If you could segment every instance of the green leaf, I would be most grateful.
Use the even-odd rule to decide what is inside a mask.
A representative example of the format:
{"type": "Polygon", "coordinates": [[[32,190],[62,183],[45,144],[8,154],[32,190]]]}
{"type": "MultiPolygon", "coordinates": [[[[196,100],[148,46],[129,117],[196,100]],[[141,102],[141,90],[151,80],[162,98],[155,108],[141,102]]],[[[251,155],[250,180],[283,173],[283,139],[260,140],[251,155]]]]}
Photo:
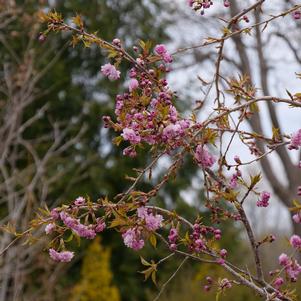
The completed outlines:
{"type": "Polygon", "coordinates": [[[151,266],[151,263],[147,262],[141,255],[140,257],[141,263],[146,266],[151,266]]]}
{"type": "Polygon", "coordinates": [[[157,245],[157,239],[155,235],[153,234],[151,234],[149,238],[149,240],[151,244],[155,249],[157,245]]]}

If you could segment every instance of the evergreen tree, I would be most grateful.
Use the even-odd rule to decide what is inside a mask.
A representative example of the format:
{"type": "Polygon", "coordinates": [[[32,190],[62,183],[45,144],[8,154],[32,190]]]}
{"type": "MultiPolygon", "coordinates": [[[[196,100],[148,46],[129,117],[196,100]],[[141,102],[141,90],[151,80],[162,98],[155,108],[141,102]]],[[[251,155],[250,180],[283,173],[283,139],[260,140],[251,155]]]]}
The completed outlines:
{"type": "Polygon", "coordinates": [[[116,286],[112,284],[112,273],[110,269],[110,261],[111,253],[108,248],[103,248],[100,243],[100,239],[96,238],[89,246],[83,260],[81,271],[81,278],[78,284],[73,288],[72,292],[72,296],[69,301],[119,301],[120,297],[119,292],[116,286]]]}

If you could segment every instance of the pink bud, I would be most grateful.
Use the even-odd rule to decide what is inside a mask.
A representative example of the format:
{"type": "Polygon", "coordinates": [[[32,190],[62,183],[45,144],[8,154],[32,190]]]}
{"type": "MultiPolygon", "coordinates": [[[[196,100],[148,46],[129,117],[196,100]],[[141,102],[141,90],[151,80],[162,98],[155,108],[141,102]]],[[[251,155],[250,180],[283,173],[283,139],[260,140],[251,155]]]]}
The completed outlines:
{"type": "Polygon", "coordinates": [[[297,248],[301,248],[301,240],[300,236],[296,235],[292,235],[290,239],[290,245],[291,243],[292,247],[297,248]]]}
{"type": "Polygon", "coordinates": [[[230,7],[230,2],[226,0],[224,2],[224,6],[226,7],[230,7]]]}
{"type": "Polygon", "coordinates": [[[301,18],[301,13],[298,9],[297,11],[294,11],[293,13],[293,17],[296,21],[297,20],[301,18]]]}
{"type": "Polygon", "coordinates": [[[132,78],[129,84],[129,91],[131,92],[139,87],[139,83],[138,80],[133,78],[133,80],[132,78]]]}
{"type": "Polygon", "coordinates": [[[220,251],[220,255],[223,259],[224,258],[227,256],[227,250],[223,249],[221,250],[220,251]]]}
{"type": "Polygon", "coordinates": [[[293,217],[292,218],[295,223],[300,224],[301,222],[301,212],[296,213],[298,214],[293,215],[293,217]]]}

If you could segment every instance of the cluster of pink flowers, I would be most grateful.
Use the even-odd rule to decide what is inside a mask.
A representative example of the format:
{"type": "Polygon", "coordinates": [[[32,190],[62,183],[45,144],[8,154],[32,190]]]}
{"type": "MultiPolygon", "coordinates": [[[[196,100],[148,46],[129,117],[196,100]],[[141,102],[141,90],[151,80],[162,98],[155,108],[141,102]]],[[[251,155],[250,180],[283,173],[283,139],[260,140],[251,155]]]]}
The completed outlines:
{"type": "Polygon", "coordinates": [[[229,187],[232,189],[235,189],[236,188],[238,184],[238,180],[239,178],[242,174],[240,170],[237,170],[232,176],[229,183],[229,187]]]}
{"type": "Polygon", "coordinates": [[[292,235],[290,239],[290,243],[292,246],[293,247],[301,250],[301,240],[300,236],[299,236],[295,234],[293,235],[292,235]]]}
{"type": "Polygon", "coordinates": [[[288,149],[292,150],[294,149],[298,150],[301,145],[301,130],[300,128],[297,132],[292,135],[290,143],[288,147],[288,149]]]}
{"type": "Polygon", "coordinates": [[[301,272],[301,267],[295,259],[291,259],[287,254],[283,253],[279,256],[279,264],[285,268],[285,272],[292,282],[296,282],[298,277],[301,272]]]}
{"type": "Polygon", "coordinates": [[[137,226],[130,228],[122,234],[122,237],[126,246],[135,250],[139,250],[144,247],[143,230],[145,229],[151,232],[158,230],[162,225],[163,219],[162,215],[158,214],[154,214],[148,209],[144,207],[139,207],[137,210],[137,218],[136,222],[137,226]]]}
{"type": "Polygon", "coordinates": [[[115,66],[110,64],[109,62],[101,67],[101,72],[106,76],[112,81],[116,80],[120,78],[120,71],[117,70],[115,66]]]}
{"type": "Polygon", "coordinates": [[[155,231],[159,229],[162,225],[163,220],[163,216],[159,214],[154,215],[154,214],[150,212],[150,210],[144,207],[141,207],[137,209],[137,213],[139,220],[144,222],[145,223],[145,227],[150,231],[155,231]]]}
{"type": "Polygon", "coordinates": [[[215,157],[211,154],[209,152],[206,147],[202,145],[198,145],[196,148],[195,155],[195,157],[199,165],[200,165],[204,168],[209,168],[213,166],[213,165],[216,161],[215,157]]]}
{"type": "Polygon", "coordinates": [[[161,56],[163,60],[167,63],[171,63],[172,61],[172,57],[171,55],[167,50],[166,46],[162,44],[158,44],[160,45],[156,45],[154,50],[157,55],[161,56]]]}
{"type": "Polygon", "coordinates": [[[232,286],[231,282],[226,278],[225,278],[220,281],[220,285],[221,289],[230,289],[232,286]]]}
{"type": "Polygon", "coordinates": [[[55,223],[50,223],[48,224],[47,224],[45,228],[45,232],[47,235],[52,233],[55,229],[56,227],[55,223]]]}
{"type": "Polygon", "coordinates": [[[87,225],[81,224],[79,220],[72,217],[63,211],[62,211],[60,215],[60,217],[64,224],[77,234],[78,236],[83,237],[89,239],[94,239],[96,235],[95,229],[94,225],[87,225]]]}
{"type": "Polygon", "coordinates": [[[301,11],[299,10],[297,10],[292,13],[294,19],[297,20],[301,19],[301,11]]]}
{"type": "Polygon", "coordinates": [[[51,258],[55,261],[60,262],[70,262],[74,256],[74,252],[66,251],[59,252],[52,248],[49,249],[49,254],[51,258]]]}
{"type": "MultiPolygon", "coordinates": [[[[189,246],[189,251],[198,253],[207,248],[206,243],[207,238],[206,237],[207,235],[212,234],[214,239],[216,240],[220,240],[221,238],[221,231],[220,229],[216,229],[213,227],[209,227],[202,225],[198,223],[193,224],[193,231],[191,235],[189,236],[191,241],[191,242],[189,246]]],[[[218,258],[221,260],[220,264],[224,264],[224,259],[222,258],[218,258]]]]}
{"type": "MultiPolygon", "coordinates": [[[[55,208],[51,210],[50,215],[53,221],[45,226],[45,231],[47,235],[53,233],[57,227],[56,222],[62,221],[64,225],[75,233],[79,236],[88,239],[94,239],[97,233],[102,232],[106,227],[105,221],[101,218],[97,218],[93,224],[86,225],[81,223],[80,220],[74,217],[68,213],[64,209],[55,208]]],[[[73,252],[66,251],[62,252],[58,252],[53,249],[49,250],[50,257],[56,261],[64,261],[66,262],[71,260],[73,256],[73,252]]],[[[82,197],[78,197],[74,202],[71,210],[75,210],[75,212],[82,208],[86,205],[86,200],[82,197]]]]}
{"type": "Polygon", "coordinates": [[[301,211],[297,212],[296,214],[294,214],[292,218],[295,223],[300,224],[301,222],[301,211]]]}
{"type": "MultiPolygon", "coordinates": [[[[183,144],[182,138],[190,127],[190,120],[179,118],[177,110],[172,103],[173,93],[169,88],[166,80],[163,76],[169,70],[167,66],[163,64],[156,66],[148,66],[148,59],[141,54],[136,60],[137,65],[132,68],[129,73],[130,80],[128,92],[116,96],[116,100],[115,113],[118,121],[115,123],[107,116],[102,117],[106,127],[112,127],[117,131],[122,131],[121,136],[124,140],[129,142],[131,145],[124,149],[123,154],[135,158],[137,145],[141,143],[145,143],[149,145],[160,144],[165,146],[166,148],[173,149],[183,144]],[[147,71],[141,71],[137,64],[143,67],[147,71]]],[[[171,56],[167,50],[165,45],[161,44],[155,47],[154,52],[161,57],[165,63],[170,63],[172,60],[171,56]]],[[[112,68],[106,67],[111,72],[112,68]]]]}
{"type": "Polygon", "coordinates": [[[261,194],[260,200],[258,200],[256,204],[259,207],[268,207],[269,205],[269,200],[271,196],[272,195],[268,192],[264,191],[261,194]]]}
{"type": "Polygon", "coordinates": [[[171,251],[175,251],[177,248],[176,242],[177,242],[178,237],[178,233],[177,229],[173,227],[174,228],[171,228],[168,236],[169,246],[169,247],[171,251]]]}
{"type": "Polygon", "coordinates": [[[142,249],[144,246],[144,241],[141,237],[141,232],[136,228],[131,228],[126,231],[126,232],[122,234],[122,236],[124,243],[127,247],[131,248],[136,251],[142,249]]]}

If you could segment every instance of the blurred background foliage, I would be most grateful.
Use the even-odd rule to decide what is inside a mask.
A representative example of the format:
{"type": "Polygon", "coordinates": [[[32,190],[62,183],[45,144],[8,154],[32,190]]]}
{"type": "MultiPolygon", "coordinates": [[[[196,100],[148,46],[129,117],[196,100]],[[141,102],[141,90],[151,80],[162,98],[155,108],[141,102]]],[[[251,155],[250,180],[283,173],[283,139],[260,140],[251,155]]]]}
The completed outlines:
{"type": "MultiPolygon", "coordinates": [[[[37,38],[41,28],[37,21],[38,11],[55,9],[68,19],[78,13],[82,15],[89,32],[97,31],[102,38],[110,41],[114,38],[120,38],[129,48],[140,39],[166,43],[170,38],[165,30],[169,21],[161,16],[163,11],[172,13],[167,2],[158,0],[147,1],[143,0],[76,0],[52,1],[22,0],[22,1],[0,1],[2,11],[9,9],[16,11],[16,16],[1,31],[0,61],[9,64],[14,64],[13,56],[17,56],[32,61],[36,74],[46,69],[43,79],[35,87],[42,95],[24,111],[24,119],[29,118],[40,108],[47,103],[49,107],[45,116],[25,132],[26,139],[34,139],[48,134],[52,129],[52,122],[58,122],[64,126],[72,125],[71,131],[64,137],[65,142],[86,125],[87,129],[77,142],[53,160],[47,172],[53,173],[59,169],[67,171],[59,180],[55,182],[45,201],[49,207],[65,202],[69,202],[79,195],[88,195],[94,199],[106,195],[111,198],[118,193],[125,190],[129,184],[124,175],[131,175],[133,168],[144,166],[149,159],[147,150],[133,160],[122,156],[121,149],[111,146],[110,142],[115,133],[102,129],[102,115],[112,115],[114,104],[114,95],[123,89],[122,81],[111,83],[100,76],[100,67],[107,61],[99,49],[92,47],[88,49],[80,45],[75,48],[69,47],[69,36],[59,34],[50,36],[41,44],[37,38]],[[9,47],[5,47],[3,37],[9,47]]],[[[101,241],[83,242],[77,251],[78,256],[72,264],[60,264],[59,273],[52,277],[53,265],[43,254],[42,259],[28,263],[32,271],[28,273],[20,299],[9,297],[5,300],[41,300],[100,301],[104,300],[117,301],[152,301],[159,289],[150,282],[143,282],[143,276],[137,272],[143,269],[138,255],[124,246],[119,235],[110,231],[103,234],[101,241]]],[[[198,178],[197,171],[191,161],[187,159],[177,178],[169,183],[154,201],[164,206],[175,208],[179,213],[191,219],[200,214],[206,219],[206,209],[201,205],[202,195],[201,188],[197,189],[195,203],[189,204],[183,200],[183,192],[191,188],[193,178],[198,178]]],[[[198,265],[188,262],[162,295],[161,300],[215,300],[214,292],[203,293],[204,277],[217,275],[217,266],[198,265]]],[[[224,234],[222,244],[229,252],[232,260],[239,264],[248,262],[248,253],[239,228],[225,224],[222,230],[224,234]]],[[[159,287],[167,280],[181,262],[181,258],[174,257],[160,268],[158,275],[159,287]]],[[[224,300],[258,300],[250,292],[242,287],[235,287],[220,298],[224,300]]],[[[139,254],[147,259],[157,260],[168,253],[159,245],[156,251],[149,245],[139,254]]],[[[18,168],[29,164],[27,157],[20,156],[18,168]]],[[[7,213],[6,206],[1,203],[0,214],[3,219],[7,213]]],[[[40,143],[37,153],[43,153],[48,146],[40,143]]],[[[147,190],[151,185],[143,182],[140,188],[147,190]]],[[[121,67],[124,75],[129,67],[124,63],[121,67]]],[[[162,171],[158,171],[156,178],[161,177],[162,171]]],[[[218,277],[229,276],[220,272],[218,277]]]]}

